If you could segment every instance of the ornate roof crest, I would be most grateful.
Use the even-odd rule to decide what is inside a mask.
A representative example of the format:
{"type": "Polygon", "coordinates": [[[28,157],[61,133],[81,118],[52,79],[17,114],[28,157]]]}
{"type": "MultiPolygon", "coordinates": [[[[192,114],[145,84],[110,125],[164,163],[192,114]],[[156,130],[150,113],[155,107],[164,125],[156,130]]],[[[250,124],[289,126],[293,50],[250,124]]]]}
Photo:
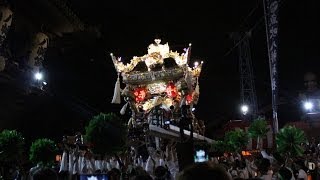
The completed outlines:
{"type": "Polygon", "coordinates": [[[120,57],[118,57],[118,58],[111,53],[111,57],[113,61],[115,68],[119,73],[129,73],[136,67],[139,62],[144,62],[148,68],[148,71],[152,71],[152,68],[156,65],[163,65],[165,59],[170,58],[174,59],[175,63],[180,67],[184,66],[187,64],[191,47],[191,43],[189,46],[185,51],[184,53],[179,54],[178,52],[174,52],[170,50],[168,43],[164,44],[160,44],[162,40],[158,39],[155,39],[155,43],[150,44],[148,47],[148,54],[145,55],[140,57],[135,56],[131,59],[130,63],[125,64],[122,62],[120,57]]]}

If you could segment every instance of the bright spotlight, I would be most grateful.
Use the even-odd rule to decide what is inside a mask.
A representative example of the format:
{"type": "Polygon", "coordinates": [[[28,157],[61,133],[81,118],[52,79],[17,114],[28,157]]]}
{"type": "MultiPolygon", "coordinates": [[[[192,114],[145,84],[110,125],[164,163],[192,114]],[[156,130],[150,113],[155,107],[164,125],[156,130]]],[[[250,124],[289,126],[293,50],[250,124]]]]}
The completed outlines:
{"type": "Polygon", "coordinates": [[[246,115],[249,109],[250,108],[246,105],[242,105],[241,108],[241,112],[245,115],[246,115]]]}
{"type": "Polygon", "coordinates": [[[313,103],[311,102],[305,102],[304,104],[304,108],[307,110],[312,110],[313,108],[313,103]]]}
{"type": "Polygon", "coordinates": [[[42,73],[38,72],[36,73],[35,74],[35,79],[37,80],[41,80],[43,77],[42,73]]]}
{"type": "Polygon", "coordinates": [[[43,84],[46,85],[47,85],[47,82],[44,81],[43,84]]]}

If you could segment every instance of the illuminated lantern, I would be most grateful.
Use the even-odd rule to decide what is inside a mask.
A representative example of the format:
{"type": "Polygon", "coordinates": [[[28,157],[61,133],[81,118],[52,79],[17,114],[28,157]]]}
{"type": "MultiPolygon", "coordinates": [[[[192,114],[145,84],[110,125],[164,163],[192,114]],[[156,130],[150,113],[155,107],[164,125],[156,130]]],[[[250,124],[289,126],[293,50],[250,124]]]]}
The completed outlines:
{"type": "Polygon", "coordinates": [[[136,102],[140,102],[144,100],[146,96],[146,92],[147,93],[145,88],[137,88],[134,90],[134,94],[136,102]]]}
{"type": "Polygon", "coordinates": [[[61,162],[62,158],[61,155],[56,155],[55,160],[57,162],[61,162]]]}
{"type": "Polygon", "coordinates": [[[186,96],[186,100],[187,104],[190,104],[192,101],[193,100],[192,93],[191,93],[186,96]]]}
{"type": "Polygon", "coordinates": [[[174,83],[169,83],[166,88],[166,92],[169,97],[174,98],[176,97],[178,93],[177,90],[176,85],[175,87],[174,83]]]}
{"type": "Polygon", "coordinates": [[[248,151],[243,151],[241,152],[243,156],[251,156],[252,154],[248,151]]]}
{"type": "Polygon", "coordinates": [[[49,43],[49,37],[45,34],[40,32],[36,34],[33,40],[32,44],[30,48],[30,52],[29,56],[28,65],[31,67],[38,67],[42,65],[42,61],[44,60],[46,51],[48,49],[49,43]]]}

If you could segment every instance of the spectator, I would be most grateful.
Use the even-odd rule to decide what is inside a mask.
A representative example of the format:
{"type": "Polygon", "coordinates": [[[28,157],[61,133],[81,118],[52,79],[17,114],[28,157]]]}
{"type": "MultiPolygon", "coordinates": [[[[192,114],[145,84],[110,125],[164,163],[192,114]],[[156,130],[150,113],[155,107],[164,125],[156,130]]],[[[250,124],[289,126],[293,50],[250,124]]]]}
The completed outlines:
{"type": "Polygon", "coordinates": [[[266,158],[261,158],[263,159],[259,160],[258,166],[258,170],[260,174],[260,178],[266,180],[271,180],[272,178],[272,173],[270,160],[266,158]]]}
{"type": "Polygon", "coordinates": [[[154,171],[155,180],[164,180],[171,179],[170,176],[170,174],[168,170],[166,170],[168,169],[162,166],[157,166],[154,171]]]}
{"type": "Polygon", "coordinates": [[[38,170],[34,173],[33,178],[33,180],[58,180],[58,178],[57,174],[53,169],[49,168],[42,168],[38,170]]]}
{"type": "Polygon", "coordinates": [[[292,173],[289,169],[285,167],[281,167],[279,170],[278,175],[279,180],[290,180],[294,179],[292,173]]]}
{"type": "Polygon", "coordinates": [[[196,179],[207,180],[217,179],[222,180],[231,180],[231,178],[223,168],[219,166],[211,166],[207,163],[197,163],[182,171],[180,175],[178,176],[178,180],[192,180],[196,179]]]}
{"type": "Polygon", "coordinates": [[[300,180],[308,180],[308,176],[306,172],[306,168],[304,164],[303,160],[300,160],[296,161],[297,170],[298,169],[299,169],[298,172],[297,179],[300,180]]]}

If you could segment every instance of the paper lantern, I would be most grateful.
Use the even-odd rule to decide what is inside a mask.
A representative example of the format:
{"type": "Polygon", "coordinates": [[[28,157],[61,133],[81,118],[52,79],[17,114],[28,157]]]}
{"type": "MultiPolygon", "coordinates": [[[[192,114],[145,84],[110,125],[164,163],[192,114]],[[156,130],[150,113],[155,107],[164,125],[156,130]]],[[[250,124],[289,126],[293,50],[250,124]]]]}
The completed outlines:
{"type": "Polygon", "coordinates": [[[178,92],[177,91],[177,87],[173,84],[175,83],[169,83],[166,88],[166,92],[169,97],[174,98],[177,96],[178,92]]]}
{"type": "Polygon", "coordinates": [[[137,88],[134,90],[134,94],[136,102],[140,102],[144,100],[146,96],[147,92],[145,88],[137,88]]]}
{"type": "Polygon", "coordinates": [[[57,162],[61,162],[62,158],[62,156],[60,155],[56,155],[55,160],[57,162]]]}
{"type": "Polygon", "coordinates": [[[243,151],[241,152],[243,156],[251,156],[252,154],[248,151],[243,151]]]}
{"type": "Polygon", "coordinates": [[[28,64],[30,67],[41,66],[45,56],[45,54],[49,44],[49,37],[45,34],[40,32],[36,34],[34,38],[31,46],[29,50],[30,50],[28,64]]]}
{"type": "MultiPolygon", "coordinates": [[[[3,45],[3,41],[6,37],[9,29],[10,29],[12,23],[13,17],[13,13],[10,8],[6,7],[1,5],[0,10],[0,15],[1,13],[0,20],[0,34],[1,38],[0,41],[0,45],[3,45]]],[[[2,0],[1,2],[3,2],[2,0]]]]}

